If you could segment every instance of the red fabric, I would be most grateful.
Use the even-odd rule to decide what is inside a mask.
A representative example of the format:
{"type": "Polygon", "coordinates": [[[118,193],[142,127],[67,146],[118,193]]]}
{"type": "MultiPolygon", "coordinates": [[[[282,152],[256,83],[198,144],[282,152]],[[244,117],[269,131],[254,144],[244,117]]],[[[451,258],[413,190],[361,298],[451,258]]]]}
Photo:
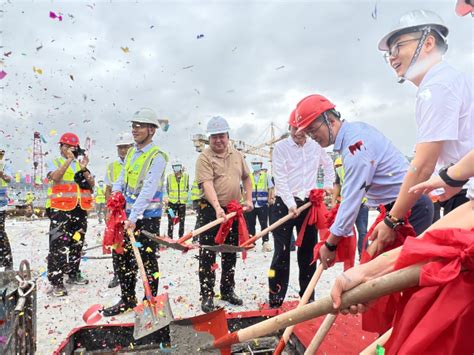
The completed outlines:
{"type": "Polygon", "coordinates": [[[119,191],[110,196],[107,202],[107,206],[109,213],[109,218],[106,225],[103,241],[103,254],[110,254],[113,247],[115,252],[119,254],[123,253],[124,230],[123,223],[126,219],[125,206],[125,198],[119,191]]]}
{"type": "Polygon", "coordinates": [[[423,266],[420,276],[420,288],[414,288],[404,293],[397,310],[392,335],[385,345],[388,354],[423,354],[474,354],[474,343],[472,339],[474,318],[474,230],[447,229],[429,231],[420,239],[407,239],[395,266],[396,270],[405,266],[435,258],[441,257],[442,259],[433,261],[423,266]],[[461,267],[466,270],[461,273],[461,267]]]}
{"type": "Polygon", "coordinates": [[[324,190],[320,189],[314,189],[310,191],[309,200],[312,204],[305,218],[302,226],[296,240],[295,245],[301,247],[307,225],[308,226],[314,225],[318,230],[326,228],[326,220],[325,215],[327,214],[327,210],[324,201],[324,190]]]}
{"type": "MultiPolygon", "coordinates": [[[[381,334],[391,328],[396,311],[396,307],[399,302],[401,297],[401,293],[394,293],[390,295],[382,297],[371,303],[369,308],[362,316],[362,326],[364,330],[381,334]]],[[[408,219],[410,211],[404,219],[405,224],[400,226],[396,230],[396,235],[394,243],[386,247],[381,253],[377,253],[372,256],[364,249],[368,239],[373,232],[378,223],[383,222],[386,212],[384,205],[380,205],[379,208],[380,212],[375,221],[369,230],[364,240],[364,246],[360,260],[361,264],[365,263],[373,259],[382,253],[398,247],[402,245],[408,236],[416,237],[416,234],[408,219]]]]}
{"type": "MultiPolygon", "coordinates": [[[[233,223],[236,218],[238,222],[239,245],[245,242],[249,239],[249,235],[245,218],[243,214],[243,208],[237,201],[233,200],[228,203],[226,208],[228,213],[236,212],[235,216],[230,218],[225,222],[221,224],[215,238],[215,244],[223,244],[229,233],[233,223]]],[[[243,252],[243,258],[246,259],[246,252],[243,252]]]]}
{"type": "MultiPolygon", "coordinates": [[[[354,266],[356,250],[357,244],[355,236],[355,232],[353,229],[353,236],[344,236],[342,240],[338,244],[336,251],[336,255],[335,262],[344,262],[344,271],[354,266]]],[[[315,245],[313,252],[313,259],[312,263],[316,262],[319,257],[319,251],[329,236],[330,232],[329,227],[334,223],[340,204],[336,204],[325,216],[326,220],[326,225],[324,229],[320,229],[320,242],[315,245]]]]}

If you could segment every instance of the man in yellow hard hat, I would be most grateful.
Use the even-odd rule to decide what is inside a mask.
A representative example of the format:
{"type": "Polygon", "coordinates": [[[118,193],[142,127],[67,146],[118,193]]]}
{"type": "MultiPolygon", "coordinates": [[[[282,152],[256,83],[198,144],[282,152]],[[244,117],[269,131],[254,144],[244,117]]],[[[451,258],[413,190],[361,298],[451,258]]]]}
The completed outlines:
{"type": "Polygon", "coordinates": [[[5,230],[6,209],[8,204],[8,185],[12,180],[12,174],[10,171],[9,167],[4,160],[5,150],[0,149],[0,266],[2,266],[7,270],[11,270],[13,267],[13,262],[11,248],[7,234],[5,230]]]}
{"type": "Polygon", "coordinates": [[[179,159],[175,159],[172,164],[173,172],[167,176],[167,180],[168,208],[168,237],[173,239],[173,232],[176,216],[179,220],[179,231],[178,236],[181,237],[184,235],[185,220],[186,214],[186,206],[188,198],[189,186],[189,175],[184,172],[184,167],[179,159]]]}

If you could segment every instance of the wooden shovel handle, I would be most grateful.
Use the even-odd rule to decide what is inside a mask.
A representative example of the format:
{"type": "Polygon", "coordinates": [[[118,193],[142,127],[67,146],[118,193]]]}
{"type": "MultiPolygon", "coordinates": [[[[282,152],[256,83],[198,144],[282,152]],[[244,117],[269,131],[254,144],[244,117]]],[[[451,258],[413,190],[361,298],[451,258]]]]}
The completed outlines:
{"type": "Polygon", "coordinates": [[[360,355],[371,355],[375,354],[377,346],[377,345],[381,345],[382,346],[387,342],[391,335],[393,330],[393,328],[391,328],[381,336],[378,338],[366,348],[360,352],[360,355]]]}
{"type": "MultiPolygon", "coordinates": [[[[246,241],[247,242],[242,243],[241,247],[248,246],[252,244],[259,239],[273,230],[290,220],[294,218],[292,214],[288,214],[261,231],[251,238],[246,241]]],[[[298,213],[300,213],[312,205],[312,202],[308,202],[301,206],[297,209],[298,213]]]]}
{"type": "Polygon", "coordinates": [[[305,355],[314,355],[319,348],[325,337],[331,328],[337,317],[337,314],[328,314],[325,318],[309,345],[304,354],[305,355]]]}
{"type": "MultiPolygon", "coordinates": [[[[324,269],[322,264],[319,264],[303,294],[296,308],[298,308],[308,303],[310,297],[313,292],[316,285],[319,280],[324,269]]],[[[294,325],[293,325],[286,328],[274,352],[274,355],[280,355],[284,349],[294,329],[294,325]]]]}
{"type": "Polygon", "coordinates": [[[138,267],[142,280],[145,290],[145,294],[147,298],[147,299],[151,299],[152,295],[145,269],[143,263],[140,253],[140,252],[135,244],[136,244],[136,240],[134,236],[133,232],[128,232],[129,237],[131,242],[133,252],[135,256],[137,263],[138,267]]]}
{"type": "MultiPolygon", "coordinates": [[[[227,346],[236,342],[243,342],[266,335],[283,328],[300,323],[313,318],[330,313],[335,311],[333,307],[331,297],[327,296],[319,300],[261,322],[249,327],[242,329],[235,333],[231,333],[215,341],[215,346],[220,347],[227,346]]],[[[418,285],[421,266],[420,264],[405,268],[366,282],[342,294],[342,301],[341,308],[346,308],[350,305],[369,302],[380,297],[418,285]]]]}
{"type": "MultiPolygon", "coordinates": [[[[176,241],[181,244],[194,237],[220,224],[225,221],[225,217],[221,217],[205,225],[186,234],[176,241]]],[[[236,214],[236,212],[232,212],[226,215],[227,220],[228,219],[234,217],[236,214]]]]}

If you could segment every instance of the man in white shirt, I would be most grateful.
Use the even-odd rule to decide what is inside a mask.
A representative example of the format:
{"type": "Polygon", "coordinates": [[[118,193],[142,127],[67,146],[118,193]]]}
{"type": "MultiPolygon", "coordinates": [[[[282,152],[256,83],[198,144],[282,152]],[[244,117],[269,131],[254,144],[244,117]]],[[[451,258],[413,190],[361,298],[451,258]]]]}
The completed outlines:
{"type": "MultiPolygon", "coordinates": [[[[389,213],[396,218],[402,218],[414,204],[421,194],[409,194],[408,189],[416,184],[429,179],[437,167],[443,167],[457,162],[474,147],[474,100],[472,88],[472,78],[458,71],[443,61],[443,56],[447,49],[447,41],[448,29],[437,14],[426,10],[415,10],[403,15],[396,27],[379,41],[379,49],[386,52],[385,57],[398,76],[400,82],[408,80],[418,87],[416,102],[417,141],[415,156],[406,175],[397,199],[389,213]]],[[[386,225],[381,223],[375,229],[371,237],[379,239],[379,248],[392,244],[396,233],[386,225]]],[[[468,201],[465,188],[460,193],[442,203],[445,214],[468,201]]]]}
{"type": "MultiPolygon", "coordinates": [[[[286,139],[276,144],[272,155],[276,195],[276,199],[271,214],[271,224],[290,213],[294,214],[294,218],[277,229],[273,232],[274,242],[274,252],[269,275],[269,299],[270,307],[275,308],[280,307],[284,300],[288,287],[290,268],[290,245],[294,226],[299,231],[307,214],[309,209],[298,215],[296,209],[308,201],[309,192],[317,187],[317,176],[318,168],[322,163],[324,170],[324,187],[329,194],[331,192],[335,176],[332,161],[323,148],[313,140],[307,138],[303,132],[297,132],[294,110],[290,116],[289,124],[290,136],[286,139]]],[[[302,296],[315,270],[315,264],[310,265],[313,257],[313,249],[317,241],[317,230],[312,226],[307,226],[301,247],[298,248],[297,254],[299,269],[300,296],[302,296]]]]}

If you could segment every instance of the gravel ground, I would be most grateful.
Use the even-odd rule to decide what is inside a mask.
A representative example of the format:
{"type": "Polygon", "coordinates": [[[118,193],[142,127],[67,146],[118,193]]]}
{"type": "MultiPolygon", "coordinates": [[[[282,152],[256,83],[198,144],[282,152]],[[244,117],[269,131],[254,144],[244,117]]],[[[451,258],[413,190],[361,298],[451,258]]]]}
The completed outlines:
{"type": "MultiPolygon", "coordinates": [[[[120,295],[120,288],[108,289],[107,285],[112,276],[112,263],[110,259],[100,260],[87,260],[82,262],[81,267],[83,273],[90,281],[89,285],[81,286],[66,285],[69,295],[62,298],[53,297],[50,293],[51,288],[45,276],[48,247],[48,220],[15,220],[9,219],[6,228],[12,246],[15,268],[17,268],[21,259],[28,259],[35,275],[40,275],[38,279],[37,332],[38,341],[37,346],[37,354],[51,354],[75,327],[85,325],[81,315],[92,305],[99,303],[107,307],[116,303],[120,295]]],[[[200,314],[198,268],[197,251],[192,251],[185,254],[172,250],[163,250],[160,255],[160,292],[167,291],[169,295],[173,312],[175,317],[188,317],[200,314]]],[[[219,300],[217,304],[223,306],[229,311],[255,310],[266,301],[268,292],[267,279],[268,271],[273,253],[264,253],[261,249],[261,241],[256,248],[249,253],[245,263],[240,257],[237,262],[236,279],[236,293],[244,299],[244,306],[236,307],[219,300]]],[[[316,297],[327,295],[332,281],[342,270],[342,263],[324,272],[316,288],[316,297]]],[[[87,247],[93,246],[101,243],[101,237],[104,227],[94,218],[90,218],[86,240],[87,247]]],[[[298,298],[298,288],[296,254],[292,252],[290,284],[286,300],[294,300],[298,298]]],[[[116,317],[104,318],[98,323],[116,323],[133,322],[133,312],[116,317]]],[[[186,230],[192,230],[195,223],[195,216],[189,215],[186,220],[186,230]]],[[[87,252],[90,256],[101,255],[101,248],[87,252]]],[[[141,283],[138,282],[137,296],[140,298],[143,293],[141,283]]],[[[218,290],[220,273],[218,268],[217,272],[216,293],[218,290]]],[[[374,220],[376,212],[370,212],[370,223],[374,220]]],[[[167,220],[160,226],[163,233],[166,229],[167,220]]]]}

